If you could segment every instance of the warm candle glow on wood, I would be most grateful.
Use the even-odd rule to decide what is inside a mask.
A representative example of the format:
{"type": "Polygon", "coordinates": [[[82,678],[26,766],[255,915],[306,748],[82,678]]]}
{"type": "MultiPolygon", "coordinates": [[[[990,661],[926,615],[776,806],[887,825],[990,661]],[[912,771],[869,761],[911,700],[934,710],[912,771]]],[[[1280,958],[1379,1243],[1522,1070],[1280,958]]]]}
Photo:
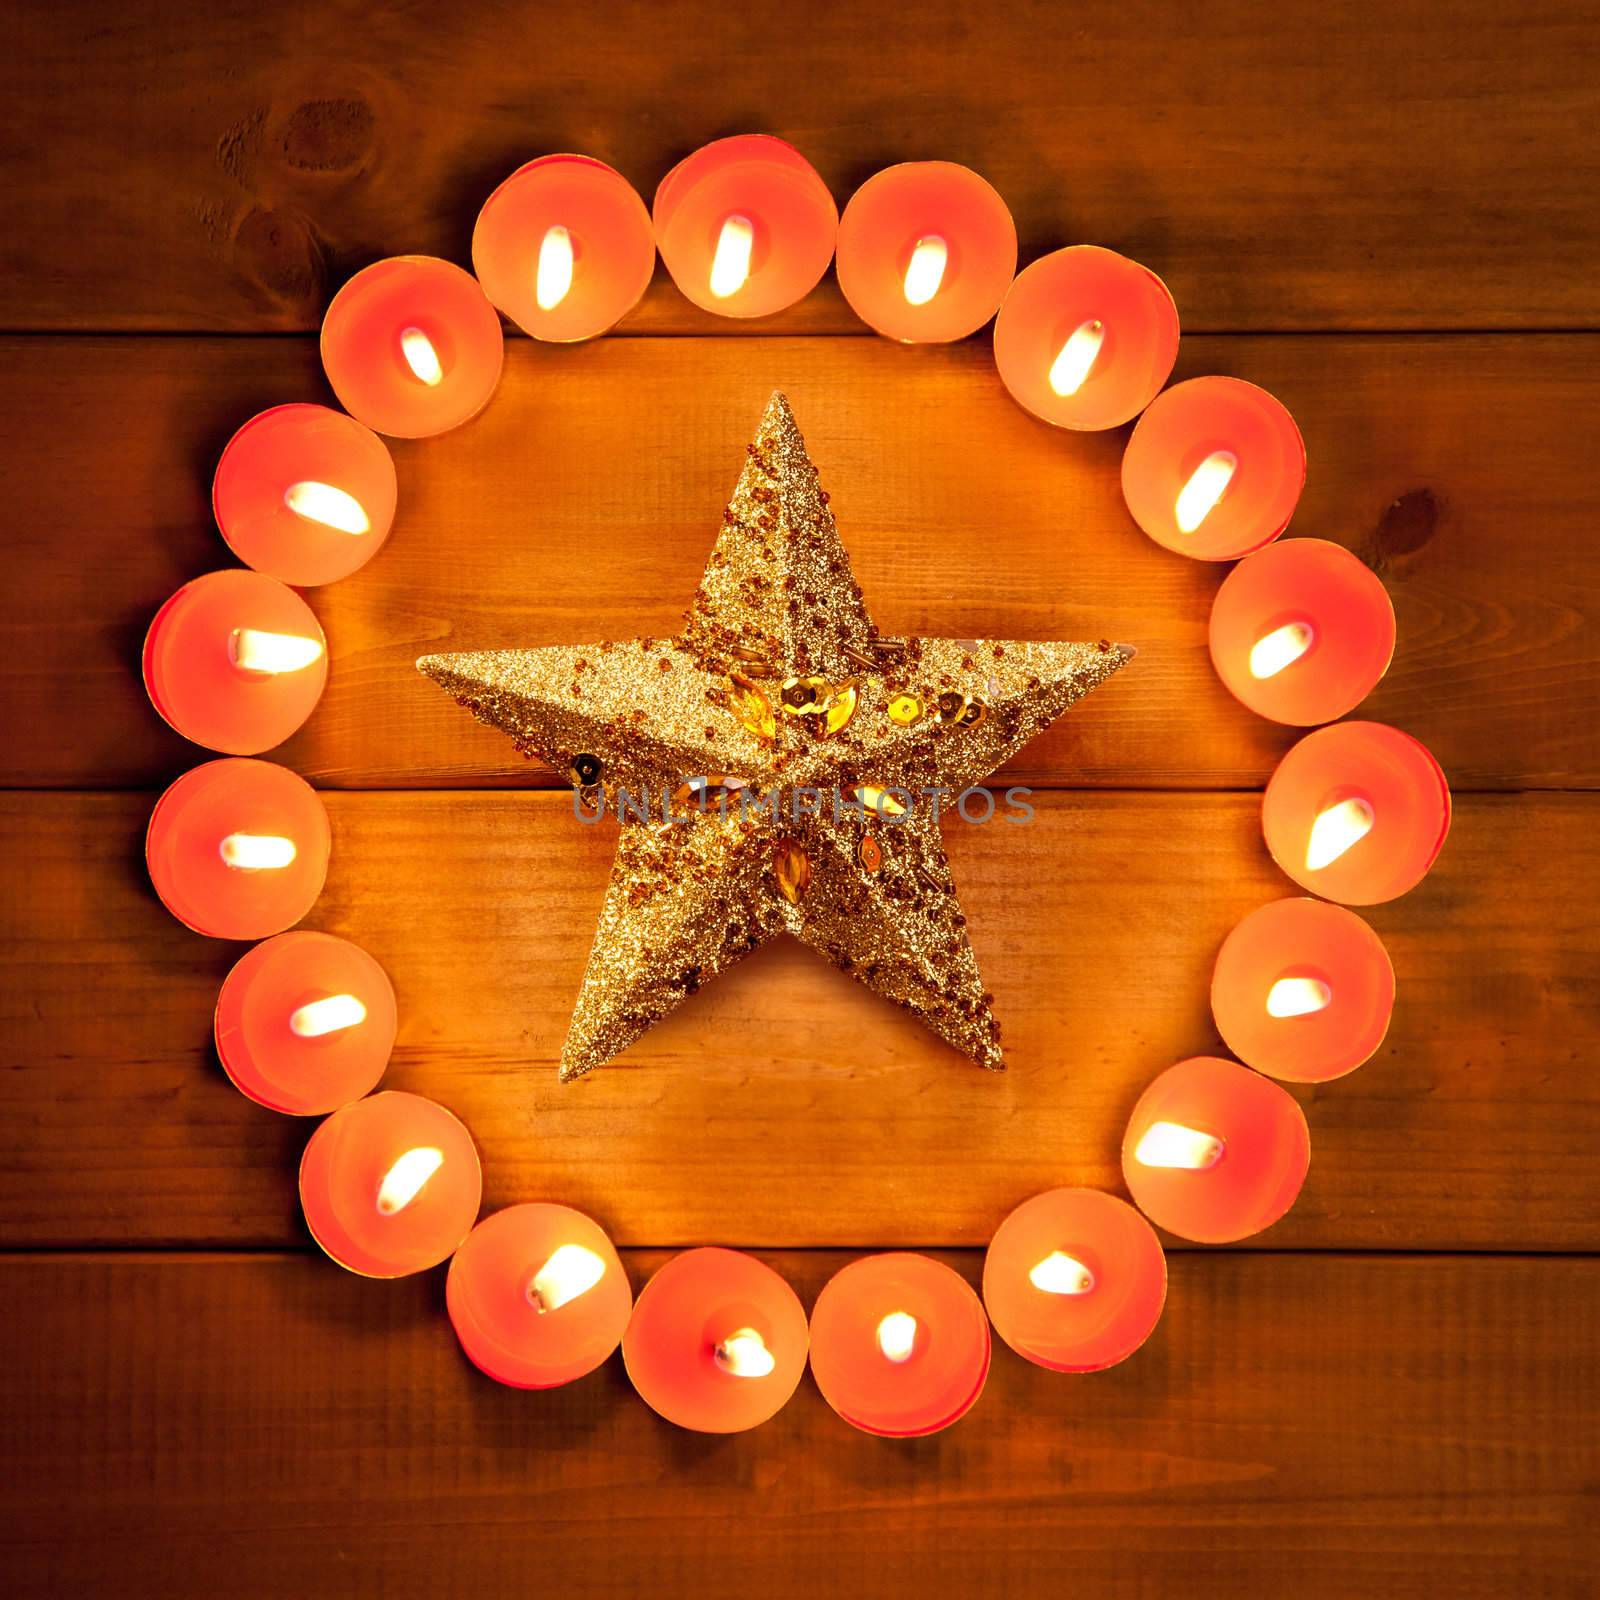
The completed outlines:
{"type": "Polygon", "coordinates": [[[436,1147],[419,1147],[407,1151],[396,1160],[381,1181],[377,1196],[377,1208],[384,1216],[393,1216],[412,1203],[444,1162],[444,1153],[436,1147]]]}
{"type": "Polygon", "coordinates": [[[1310,834],[1305,859],[1306,871],[1320,871],[1341,858],[1371,830],[1375,820],[1374,808],[1365,799],[1349,798],[1325,809],[1315,818],[1310,834]]]}
{"type": "Polygon", "coordinates": [[[320,639],[238,627],[232,631],[229,640],[229,655],[235,666],[244,671],[273,675],[299,671],[315,663],[322,657],[324,647],[320,639]]]}
{"type": "Polygon", "coordinates": [[[1191,534],[1197,530],[1216,506],[1231,483],[1238,466],[1238,459],[1231,451],[1219,450],[1211,453],[1196,469],[1178,494],[1175,505],[1175,519],[1181,532],[1191,534]]]}
{"type": "Polygon", "coordinates": [[[1049,374],[1049,385],[1056,396],[1065,398],[1076,394],[1088,377],[1100,353],[1104,339],[1104,323],[1098,318],[1083,321],[1066,340],[1051,366],[1049,374]]]}
{"type": "Polygon", "coordinates": [[[914,1351],[918,1325],[916,1318],[907,1312],[897,1311],[888,1314],[881,1319],[876,1330],[876,1341],[883,1356],[892,1363],[901,1364],[910,1359],[914,1351]]]}
{"type": "Polygon", "coordinates": [[[1084,1263],[1057,1249],[1035,1264],[1028,1273],[1029,1280],[1035,1288],[1042,1292],[1057,1295],[1079,1295],[1089,1293],[1095,1286],[1094,1274],[1084,1263]]]}
{"type": "Polygon", "coordinates": [[[1259,638],[1249,652],[1249,670],[1256,680],[1270,679],[1304,656],[1315,640],[1314,629],[1307,623],[1298,621],[1284,625],[1259,638]]]}
{"type": "Polygon", "coordinates": [[[1146,1167],[1192,1170],[1205,1170],[1215,1166],[1224,1153],[1224,1141],[1213,1135],[1168,1121],[1157,1121],[1148,1128],[1139,1141],[1135,1151],[1135,1159],[1146,1167]]]}
{"type": "Polygon", "coordinates": [[[236,870],[249,871],[280,869],[288,866],[295,860],[297,852],[294,840],[281,836],[232,833],[223,838],[219,847],[219,853],[224,864],[236,870]]]}
{"type": "Polygon", "coordinates": [[[351,535],[365,535],[370,529],[370,520],[358,499],[340,488],[319,481],[307,480],[291,484],[284,494],[284,502],[291,511],[305,519],[351,535]]]}
{"type": "Polygon", "coordinates": [[[1279,979],[1271,986],[1266,1003],[1266,1010],[1273,1018],[1288,1018],[1311,1015],[1323,1010],[1331,1003],[1332,988],[1320,979],[1301,977],[1279,979]]]}
{"type": "Polygon", "coordinates": [[[776,1367],[775,1358],[757,1330],[746,1327],[735,1331],[722,1340],[715,1348],[714,1359],[721,1370],[733,1376],[744,1378],[757,1378],[769,1376],[776,1367]]]}
{"type": "Polygon", "coordinates": [[[541,242],[536,271],[536,302],[540,310],[548,311],[561,304],[571,290],[574,274],[574,254],[569,229],[558,224],[548,228],[541,242]]]}
{"type": "Polygon", "coordinates": [[[343,993],[306,1004],[295,1010],[290,1017],[290,1030],[299,1037],[318,1038],[358,1025],[366,1019],[367,1009],[359,998],[351,994],[343,993]]]}
{"type": "Polygon", "coordinates": [[[534,1276],[528,1288],[528,1300],[541,1315],[555,1311],[586,1294],[600,1282],[606,1271],[605,1261],[598,1254],[581,1245],[568,1243],[559,1246],[534,1276]]]}
{"type": "Polygon", "coordinates": [[[723,222],[710,271],[710,291],[716,298],[725,299],[739,291],[749,278],[754,237],[753,223],[742,215],[731,215],[723,222]]]}
{"type": "Polygon", "coordinates": [[[905,273],[903,287],[906,301],[913,306],[925,305],[934,298],[942,285],[948,262],[948,247],[945,240],[936,234],[917,240],[905,273]]]}
{"type": "Polygon", "coordinates": [[[402,354],[413,375],[424,384],[430,387],[437,386],[443,379],[443,368],[434,345],[423,330],[414,326],[410,326],[401,331],[400,340],[402,354]]]}

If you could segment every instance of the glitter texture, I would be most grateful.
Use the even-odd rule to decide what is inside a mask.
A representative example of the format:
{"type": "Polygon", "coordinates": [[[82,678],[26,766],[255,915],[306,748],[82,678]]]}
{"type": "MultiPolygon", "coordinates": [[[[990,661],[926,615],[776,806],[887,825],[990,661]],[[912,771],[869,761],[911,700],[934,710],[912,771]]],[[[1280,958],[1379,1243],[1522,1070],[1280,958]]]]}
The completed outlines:
{"type": "Polygon", "coordinates": [[[1131,658],[1124,646],[883,637],[868,616],[820,483],[785,398],[775,393],[767,407],[680,636],[577,646],[424,656],[417,666],[468,709],[568,779],[590,805],[622,806],[617,854],[559,1070],[564,1081],[612,1059],[690,994],[776,933],[790,933],[986,1068],[1003,1065],[997,1024],[968,937],[935,816],[1131,658]],[[911,696],[928,714],[898,720],[911,696]],[[648,818],[626,803],[648,800],[648,818]]]}

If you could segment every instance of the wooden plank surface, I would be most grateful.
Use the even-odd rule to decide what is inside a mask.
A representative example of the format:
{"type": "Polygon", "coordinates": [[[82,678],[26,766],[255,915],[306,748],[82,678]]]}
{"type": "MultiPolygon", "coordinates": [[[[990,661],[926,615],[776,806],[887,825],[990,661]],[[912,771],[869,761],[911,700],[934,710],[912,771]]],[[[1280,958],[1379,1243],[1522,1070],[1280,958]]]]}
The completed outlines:
{"type": "MultiPolygon", "coordinates": [[[[489,1205],[556,1197],[596,1214],[625,1244],[978,1244],[1027,1195],[1066,1182],[1121,1189],[1117,1155],[1128,1111],[1151,1076],[1181,1056],[1217,1050],[1206,988],[1216,947],[1241,915],[1290,889],[1264,855],[1253,796],[1042,794],[1031,824],[946,825],[947,842],[976,950],[1007,1033],[1008,1072],[975,1070],[902,1015],[788,941],[767,948],[708,986],[613,1066],[563,1086],[555,1068],[610,864],[610,829],[579,825],[563,796],[483,792],[329,795],[336,844],[328,889],[307,924],[352,937],[385,963],[400,994],[401,1038],[387,1083],[436,1097],[464,1117],[481,1147],[489,1205]]],[[[1600,930],[1578,885],[1596,882],[1600,850],[1588,796],[1467,797],[1438,868],[1416,892],[1369,914],[1397,965],[1400,1000],[1382,1052],[1351,1078],[1304,1091],[1315,1155],[1297,1208],[1259,1242],[1275,1246],[1593,1250],[1600,1242],[1593,1153],[1600,1144],[1600,930]]],[[[153,899],[138,859],[149,795],[0,797],[0,858],[6,860],[0,1234],[6,1244],[276,1244],[303,1240],[293,1173],[310,1125],[253,1107],[227,1085],[209,1049],[214,992],[238,950],[180,928],[153,899]]]]}
{"type": "MultiPolygon", "coordinates": [[[[460,0],[444,26],[416,10],[343,0],[221,1],[185,15],[159,0],[128,0],[99,28],[80,9],[34,0],[13,9],[0,86],[13,134],[0,147],[0,171],[16,219],[0,268],[0,297],[11,328],[253,329],[314,327],[333,287],[379,255],[425,250],[466,261],[474,215],[495,184],[525,158],[575,148],[613,161],[648,196],[673,162],[715,134],[768,130],[791,138],[811,157],[841,202],[878,167],[935,156],[977,166],[1015,211],[1025,258],[1086,239],[1126,250],[1166,275],[1191,328],[1595,327],[1599,322],[1593,68],[1600,20],[1584,0],[1508,8],[1477,0],[1299,0],[1266,10],[1248,0],[1219,0],[1193,15],[1154,0],[1031,1],[998,13],[932,0],[911,16],[868,5],[800,9],[770,0],[719,10],[714,25],[685,27],[678,7],[562,0],[529,8],[460,0]]],[[[661,331],[703,328],[662,274],[634,326],[661,331]]],[[[858,327],[833,292],[813,296],[783,325],[809,329],[858,327]]]]}
{"type": "MultiPolygon", "coordinates": [[[[985,344],[911,352],[871,340],[616,340],[570,351],[513,343],[503,389],[484,417],[450,437],[399,447],[401,516],[385,550],[362,573],[310,595],[331,639],[332,675],[322,706],[280,757],[324,785],[445,785],[550,781],[413,671],[419,652],[668,633],[680,622],[768,391],[789,391],[870,602],[885,629],[965,636],[1119,638],[1141,647],[1135,667],[1028,748],[1005,774],[1011,781],[1117,787],[1256,787],[1297,735],[1248,713],[1222,690],[1205,649],[1206,616],[1224,568],[1181,560],[1143,537],[1122,507],[1117,474],[1125,433],[1066,436],[1026,417],[996,380],[985,344]]],[[[1179,371],[1238,373],[1276,390],[1301,418],[1312,466],[1294,531],[1347,543],[1383,574],[1399,611],[1398,659],[1362,713],[1401,724],[1431,744],[1458,789],[1600,783],[1600,584],[1595,571],[1592,451],[1584,426],[1600,400],[1594,338],[1262,338],[1187,339],[1179,371]]],[[[9,579],[29,603],[7,614],[0,680],[9,736],[0,750],[0,783],[90,787],[159,785],[199,755],[152,715],[137,679],[139,642],[154,610],[180,582],[231,559],[209,516],[209,476],[231,428],[264,405],[325,395],[311,340],[14,339],[0,342],[0,424],[24,468],[9,477],[9,579]]]]}
{"type": "MultiPolygon", "coordinates": [[[[1600,1264],[1593,1260],[1209,1254],[1174,1259],[1165,1323],[1129,1364],[1088,1378],[1044,1373],[999,1347],[985,1395],[965,1421],[934,1439],[890,1443],[853,1432],[825,1406],[808,1376],[786,1410],[756,1432],[720,1439],[683,1434],[656,1419],[630,1390],[618,1359],[573,1387],[536,1395],[497,1389],[465,1363],[443,1314],[440,1274],[393,1284],[361,1282],[312,1257],[10,1257],[0,1264],[0,1293],[28,1314],[0,1322],[0,1396],[9,1446],[0,1461],[0,1573],[9,1596],[119,1593],[386,1596],[738,1594],[762,1591],[1020,1597],[1055,1591],[1124,1600],[1195,1591],[1229,1596],[1586,1597],[1594,1593],[1600,1413],[1591,1376],[1600,1357],[1600,1264]]],[[[773,1256],[808,1304],[842,1256],[773,1256]]],[[[636,1285],[664,1258],[629,1258],[636,1285]]],[[[952,1262],[975,1280],[975,1252],[952,1262]]]]}

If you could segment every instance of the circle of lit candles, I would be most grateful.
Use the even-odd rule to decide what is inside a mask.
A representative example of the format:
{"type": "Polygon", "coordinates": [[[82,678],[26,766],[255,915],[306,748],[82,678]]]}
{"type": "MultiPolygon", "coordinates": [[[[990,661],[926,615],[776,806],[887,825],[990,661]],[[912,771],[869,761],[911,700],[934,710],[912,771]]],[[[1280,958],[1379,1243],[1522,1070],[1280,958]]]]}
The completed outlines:
{"type": "Polygon", "coordinates": [[[1001,195],[978,173],[953,162],[928,161],[898,164],[872,175],[851,197],[839,222],[836,270],[841,291],[856,314],[880,335],[906,343],[947,342],[972,334],[996,313],[1016,273],[1017,237],[1012,217],[1001,195]]]}
{"type": "Polygon", "coordinates": [[[1395,987],[1394,970],[1381,940],[1359,916],[1339,906],[1308,898],[1288,898],[1268,904],[1247,915],[1230,933],[1217,956],[1211,987],[1211,1004],[1218,1030],[1229,1048],[1249,1065],[1276,1078],[1298,1082],[1324,1082],[1344,1075],[1368,1060],[1384,1040],[1392,1013],[1395,987]]]}
{"type": "Polygon", "coordinates": [[[1286,1213],[1300,1192],[1309,1164],[1309,1137],[1305,1117],[1298,1103],[1280,1086],[1231,1060],[1196,1056],[1167,1069],[1145,1090],[1131,1114],[1122,1150],[1123,1175],[1135,1202],[1154,1223],[1183,1238],[1204,1243],[1229,1243],[1262,1231],[1286,1213]]]}
{"type": "Polygon", "coordinates": [[[1405,894],[1427,874],[1442,848],[1451,819],[1451,795],[1441,766],[1420,741],[1396,728],[1375,722],[1349,721],[1325,727],[1305,736],[1285,754],[1267,785],[1263,802],[1263,830],[1268,850],[1281,869],[1299,885],[1327,899],[1353,905],[1379,904],[1405,894]]]}
{"type": "Polygon", "coordinates": [[[950,1267],[920,1254],[895,1252],[864,1257],[845,1266],[825,1284],[813,1309],[811,1321],[811,1368],[820,1392],[838,1414],[860,1430],[885,1437],[915,1437],[939,1431],[963,1417],[981,1395],[990,1365],[990,1325],[976,1292],[950,1267]]]}
{"type": "Polygon", "coordinates": [[[475,277],[449,262],[425,255],[383,259],[354,275],[335,295],[321,326],[321,354],[327,377],[341,403],[355,418],[381,434],[403,438],[430,437],[470,421],[491,398],[502,371],[504,348],[499,317],[475,277]]]}
{"type": "Polygon", "coordinates": [[[994,328],[994,353],[998,373],[1013,397],[1027,410],[1052,425],[1078,430],[1099,430],[1121,425],[1145,410],[1167,381],[1177,356],[1180,332],[1177,308],[1163,281],[1149,269],[1113,251],[1083,244],[1058,250],[1028,265],[1005,294],[994,328]]]}
{"type": "Polygon", "coordinates": [[[315,587],[350,575],[374,556],[390,532],[397,502],[396,470],[386,445],[369,429],[349,416],[321,405],[294,402],[269,409],[250,419],[234,434],[220,457],[213,484],[213,506],[220,533],[244,564],[292,585],[315,587]]]}
{"type": "Polygon", "coordinates": [[[1285,530],[1304,486],[1307,454],[1297,425],[1281,403],[1261,388],[1234,378],[1212,376],[1187,380],[1158,395],[1137,423],[1123,457],[1121,476],[1124,499],[1136,523],[1157,543],[1198,560],[1232,560],[1265,546],[1285,530]]]}
{"type": "Polygon", "coordinates": [[[836,204],[815,168],[791,145],[771,135],[739,135],[712,141],[678,163],[662,180],[655,194],[652,214],[655,239],[665,265],[680,291],[696,306],[726,317],[752,318],[776,313],[799,301],[817,285],[832,258],[839,220],[836,204]]]}
{"type": "Polygon", "coordinates": [[[189,928],[208,936],[238,940],[262,939],[290,928],[309,911],[323,888],[330,851],[330,828],[324,804],[306,781],[284,767],[258,760],[231,758],[209,762],[184,773],[162,794],[152,813],[146,840],[146,861],[154,888],[167,909],[189,928]]]}
{"type": "Polygon", "coordinates": [[[662,1417],[686,1429],[711,1433],[740,1432],[765,1422],[786,1404],[800,1381],[807,1358],[807,1322],[802,1304],[785,1280],[765,1264],[742,1252],[703,1246],[680,1254],[663,1265],[641,1290],[622,1342],[625,1367],[640,1396],[662,1417]]]}
{"type": "Polygon", "coordinates": [[[306,1221],[315,1241],[337,1264],[360,1276],[395,1279],[442,1263],[460,1246],[474,1224],[481,1200],[481,1168],[468,1129],[446,1108],[415,1094],[386,1091],[344,1106],[321,1123],[308,1142],[300,1165],[299,1190],[306,1221]]]}
{"type": "Polygon", "coordinates": [[[387,1067],[397,1028],[395,995],[386,973],[373,957],[349,941],[321,932],[293,931],[268,939],[245,954],[226,977],[218,997],[214,1033],[219,1059],[230,1080],[245,1096],[270,1109],[294,1115],[323,1115],[363,1097],[375,1088],[387,1067]]]}
{"type": "Polygon", "coordinates": [[[517,1388],[546,1389],[573,1381],[600,1367],[619,1346],[634,1303],[626,1272],[609,1238],[593,1220],[557,1203],[526,1203],[503,1209],[479,1222],[453,1256],[447,1278],[447,1309],[460,1343],[472,1363],[494,1380],[517,1388]]]}
{"type": "Polygon", "coordinates": [[[1386,588],[1366,564],[1342,546],[1318,539],[1298,538],[1279,542],[1243,559],[1221,584],[1214,601],[1209,628],[1210,653],[1218,675],[1232,694],[1256,714],[1291,726],[1330,722],[1348,713],[1368,695],[1388,669],[1395,643],[1395,615],[1386,588]]]}
{"type": "Polygon", "coordinates": [[[1147,1340],[1162,1315],[1168,1285],[1165,1255],[1153,1228],[1137,1210],[1113,1195],[1086,1188],[1061,1188],[1037,1195],[1019,1205],[998,1227],[988,1248],[983,1273],[983,1298],[998,1334],[1015,1352],[1037,1365],[1060,1372],[1096,1372],[1125,1360],[1147,1340]]]}
{"type": "Polygon", "coordinates": [[[472,256],[475,273],[492,304],[531,337],[560,343],[586,340],[606,331],[637,304],[651,280],[655,261],[655,241],[649,214],[634,187],[606,163],[582,155],[554,154],[529,161],[501,183],[482,207],[473,233],[472,256]]]}
{"type": "Polygon", "coordinates": [[[276,579],[248,569],[225,569],[191,580],[165,602],[147,630],[142,655],[143,682],[155,710],[177,732],[197,744],[231,754],[255,754],[281,744],[305,722],[320,699],[327,677],[326,640],[314,614],[301,596],[276,579]]]}

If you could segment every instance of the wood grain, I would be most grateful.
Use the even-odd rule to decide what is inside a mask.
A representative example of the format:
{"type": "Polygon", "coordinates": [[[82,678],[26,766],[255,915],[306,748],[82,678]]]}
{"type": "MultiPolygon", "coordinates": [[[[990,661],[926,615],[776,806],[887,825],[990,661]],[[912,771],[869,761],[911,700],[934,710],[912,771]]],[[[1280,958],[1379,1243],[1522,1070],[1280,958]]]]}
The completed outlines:
{"type": "MultiPolygon", "coordinates": [[[[486,792],[331,795],[334,869],[309,924],[351,937],[382,960],[397,985],[403,1025],[387,1084],[434,1096],[463,1116],[481,1146],[488,1204],[557,1197],[595,1214],[626,1244],[745,1243],[772,1245],[979,1244],[1023,1197],[1062,1183],[1121,1188],[1117,1156],[1127,1115],[1146,1082],[1174,1059],[1219,1048],[1206,1002],[1214,951],[1241,915],[1290,888],[1265,858],[1252,796],[1042,794],[1032,823],[946,826],[953,870],[1005,1032],[1011,1069],[999,1076],[975,1070],[900,1014],[790,942],[767,947],[688,1002],[615,1065],[563,1087],[555,1067],[610,863],[610,829],[578,824],[563,796],[486,792]]],[[[1600,849],[1587,796],[1467,797],[1438,868],[1413,895],[1369,914],[1397,965],[1400,1002],[1384,1049],[1351,1078],[1305,1091],[1315,1159],[1298,1207],[1260,1242],[1284,1248],[1594,1249],[1600,1241],[1593,1154],[1600,1142],[1600,1093],[1593,1067],[1600,1041],[1600,932],[1577,885],[1596,882],[1600,849]]],[[[275,1244],[303,1240],[293,1174],[309,1125],[260,1110],[231,1090],[210,1053],[215,988],[240,949],[188,934],[155,903],[138,860],[149,795],[0,797],[6,991],[0,1023],[0,1239],[14,1245],[275,1244]]]]}
{"type": "MultiPolygon", "coordinates": [[[[830,490],[859,577],[884,628],[959,636],[1119,638],[1141,647],[1135,666],[1024,752],[1005,774],[1012,781],[1116,787],[1257,787],[1298,734],[1257,719],[1223,691],[1205,649],[1206,618],[1224,568],[1177,559],[1140,534],[1121,504],[1117,471],[1125,433],[1069,437],[1031,420],[997,383],[985,346],[908,352],[873,340],[613,340],[574,351],[513,344],[502,392],[483,418],[448,438],[396,448],[402,483],[401,519],[377,560],[353,578],[311,593],[329,635],[334,671],[322,706],[280,757],[324,785],[446,785],[551,781],[413,672],[419,652],[664,634],[680,622],[767,392],[785,386],[830,490]]],[[[1310,446],[1310,484],[1292,531],[1343,541],[1381,572],[1399,611],[1398,659],[1362,713],[1401,724],[1433,746],[1458,789],[1600,784],[1600,590],[1594,560],[1592,452],[1581,427],[1600,399],[1594,338],[1219,338],[1186,340],[1180,371],[1246,375],[1279,393],[1298,415],[1310,446]]],[[[9,735],[0,751],[0,783],[93,787],[161,784],[198,754],[152,715],[137,679],[138,646],[153,611],[180,582],[231,559],[209,516],[210,472],[230,430],[259,407],[325,394],[309,340],[0,340],[0,424],[26,469],[10,477],[9,578],[29,603],[7,612],[0,682],[9,735]]]]}
{"type": "MultiPolygon", "coordinates": [[[[97,28],[79,10],[34,0],[15,9],[0,85],[12,136],[0,146],[0,174],[18,222],[0,265],[0,300],[14,329],[249,329],[314,327],[333,288],[379,255],[424,250],[467,261],[474,214],[498,181],[532,154],[576,148],[614,162],[647,196],[675,160],[716,134],[766,129],[794,140],[842,201],[874,170],[900,160],[938,157],[972,164],[996,183],[1016,214],[1024,258],[1085,238],[1126,250],[1166,275],[1193,329],[1594,327],[1600,319],[1592,262],[1597,240],[1594,56],[1600,23],[1583,0],[1508,9],[1476,0],[1305,0],[1265,10],[1247,0],[1216,0],[1200,18],[1154,0],[1030,3],[985,16],[954,0],[928,0],[914,18],[875,5],[796,9],[773,0],[721,9],[709,27],[645,0],[597,6],[576,0],[526,7],[461,0],[444,27],[428,8],[375,7],[352,0],[220,1],[184,20],[160,0],[131,0],[97,28]]],[[[633,327],[660,331],[703,329],[662,273],[633,327]]],[[[783,327],[860,331],[834,292],[812,296],[783,327]]]]}
{"type": "MultiPolygon", "coordinates": [[[[466,1364],[443,1313],[440,1273],[387,1285],[357,1280],[308,1257],[13,1257],[0,1264],[0,1291],[28,1315],[0,1322],[0,1403],[8,1423],[0,1491],[9,1511],[0,1550],[8,1596],[116,1592],[134,1597],[185,1594],[457,1597],[537,1591],[591,1596],[854,1593],[1019,1597],[1059,1591],[1127,1600],[1194,1590],[1247,1597],[1584,1597],[1593,1593],[1600,1442],[1600,1264],[1593,1260],[1217,1254],[1174,1259],[1165,1323],[1127,1365],[1084,1379],[1045,1373],[998,1347],[986,1394],[957,1427],[930,1440],[890,1442],[855,1433],[826,1407],[808,1376],[789,1405],[759,1431],[720,1439],[684,1434],[659,1421],[630,1390],[618,1359],[574,1386],[537,1395],[498,1389],[466,1364]]],[[[809,1303],[843,1257],[815,1253],[770,1257],[809,1303]]],[[[633,1255],[627,1263],[637,1285],[664,1257],[633,1255]]],[[[949,1258],[975,1281],[979,1256],[949,1258]]]]}

